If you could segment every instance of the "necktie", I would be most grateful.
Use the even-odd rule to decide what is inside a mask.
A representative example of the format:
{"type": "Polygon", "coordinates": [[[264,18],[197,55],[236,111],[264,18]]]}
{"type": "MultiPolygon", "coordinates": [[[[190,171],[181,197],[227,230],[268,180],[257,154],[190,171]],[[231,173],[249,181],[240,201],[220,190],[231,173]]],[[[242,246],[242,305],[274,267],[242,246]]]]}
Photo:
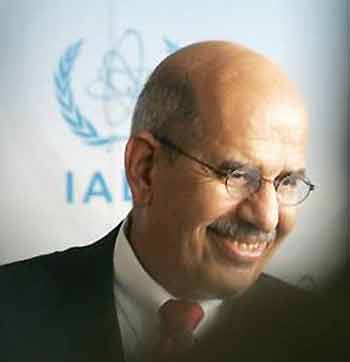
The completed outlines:
{"type": "Polygon", "coordinates": [[[170,299],[160,307],[159,311],[161,322],[161,336],[160,341],[157,347],[156,356],[155,360],[162,361],[172,361],[190,350],[194,343],[194,338],[193,333],[198,324],[202,319],[204,315],[203,309],[198,303],[181,300],[176,300],[170,299]]]}

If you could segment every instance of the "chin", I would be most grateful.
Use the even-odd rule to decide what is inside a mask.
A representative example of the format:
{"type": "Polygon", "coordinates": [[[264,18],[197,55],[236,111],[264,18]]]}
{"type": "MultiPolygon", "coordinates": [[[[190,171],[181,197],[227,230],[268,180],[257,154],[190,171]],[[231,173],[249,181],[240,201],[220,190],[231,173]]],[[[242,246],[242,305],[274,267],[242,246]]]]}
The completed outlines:
{"type": "MultiPolygon", "coordinates": [[[[246,267],[243,269],[226,272],[220,276],[219,275],[219,280],[211,280],[206,283],[206,288],[203,288],[200,299],[224,299],[233,297],[241,295],[251,287],[252,287],[258,278],[261,273],[256,270],[256,266],[251,266],[250,269],[246,267]]],[[[218,274],[215,275],[218,277],[218,274]]]]}

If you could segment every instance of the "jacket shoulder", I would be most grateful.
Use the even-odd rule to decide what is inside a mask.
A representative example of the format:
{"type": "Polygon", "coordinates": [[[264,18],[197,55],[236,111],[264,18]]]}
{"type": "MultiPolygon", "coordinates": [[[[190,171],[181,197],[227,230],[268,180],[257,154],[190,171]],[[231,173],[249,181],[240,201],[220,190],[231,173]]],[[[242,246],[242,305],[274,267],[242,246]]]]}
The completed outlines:
{"type": "Polygon", "coordinates": [[[46,282],[57,282],[62,281],[66,278],[72,280],[77,273],[81,283],[84,273],[92,273],[98,265],[99,261],[99,256],[108,255],[113,251],[115,239],[117,234],[117,229],[115,229],[101,239],[88,245],[84,246],[72,247],[62,251],[57,251],[49,254],[41,255],[28,259],[14,262],[0,266],[0,286],[3,291],[11,292],[12,289],[16,289],[16,293],[18,296],[20,286],[26,290],[29,287],[37,289],[46,282]]]}
{"type": "Polygon", "coordinates": [[[283,300],[283,299],[287,298],[291,301],[299,302],[305,302],[311,298],[312,299],[316,295],[312,292],[286,282],[278,278],[268,274],[262,273],[255,286],[256,293],[264,293],[264,295],[271,295],[275,300],[275,298],[283,300]]]}
{"type": "MultiPolygon", "coordinates": [[[[81,345],[83,339],[88,339],[95,335],[87,332],[96,329],[99,318],[103,319],[103,313],[110,310],[112,291],[111,285],[113,276],[113,251],[117,230],[114,230],[102,239],[92,244],[80,247],[74,247],[64,251],[43,255],[26,260],[0,266],[0,288],[2,296],[0,300],[0,337],[4,355],[4,361],[35,360],[57,360],[53,356],[61,356],[61,360],[65,360],[65,356],[71,356],[73,352],[89,350],[76,347],[81,345]],[[22,347],[17,350],[16,346],[22,347]]],[[[90,351],[96,346],[91,342],[90,351]]]]}

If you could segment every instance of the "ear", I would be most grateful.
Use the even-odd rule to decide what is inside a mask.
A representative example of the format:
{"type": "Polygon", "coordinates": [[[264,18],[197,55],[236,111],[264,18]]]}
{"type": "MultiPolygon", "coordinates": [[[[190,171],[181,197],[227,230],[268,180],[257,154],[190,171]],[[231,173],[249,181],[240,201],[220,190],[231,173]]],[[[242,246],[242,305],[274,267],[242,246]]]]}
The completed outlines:
{"type": "Polygon", "coordinates": [[[158,145],[152,134],[146,131],[142,131],[129,139],[126,146],[125,155],[125,168],[126,174],[133,198],[133,202],[135,206],[147,205],[152,201],[153,191],[153,177],[154,171],[156,150],[158,145]]]}

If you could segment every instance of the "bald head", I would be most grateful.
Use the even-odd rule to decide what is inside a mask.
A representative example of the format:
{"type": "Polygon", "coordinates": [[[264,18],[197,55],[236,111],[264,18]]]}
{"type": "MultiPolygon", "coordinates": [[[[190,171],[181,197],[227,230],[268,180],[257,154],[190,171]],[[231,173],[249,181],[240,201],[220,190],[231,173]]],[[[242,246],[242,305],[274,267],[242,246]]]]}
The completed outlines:
{"type": "MultiPolygon", "coordinates": [[[[202,126],[208,114],[208,108],[222,103],[223,99],[230,104],[229,108],[220,106],[218,110],[218,117],[224,116],[228,112],[239,113],[248,112],[255,107],[257,102],[266,102],[277,97],[283,102],[287,100],[292,103],[302,111],[303,103],[297,91],[284,72],[267,58],[243,46],[224,41],[208,41],[193,44],[183,48],[171,55],[161,62],[151,75],[142,92],[137,103],[132,123],[132,135],[141,130],[147,130],[161,134],[172,134],[176,137],[188,135],[189,140],[203,138],[202,126]]],[[[304,122],[296,128],[305,130],[306,123],[304,122]]]]}

